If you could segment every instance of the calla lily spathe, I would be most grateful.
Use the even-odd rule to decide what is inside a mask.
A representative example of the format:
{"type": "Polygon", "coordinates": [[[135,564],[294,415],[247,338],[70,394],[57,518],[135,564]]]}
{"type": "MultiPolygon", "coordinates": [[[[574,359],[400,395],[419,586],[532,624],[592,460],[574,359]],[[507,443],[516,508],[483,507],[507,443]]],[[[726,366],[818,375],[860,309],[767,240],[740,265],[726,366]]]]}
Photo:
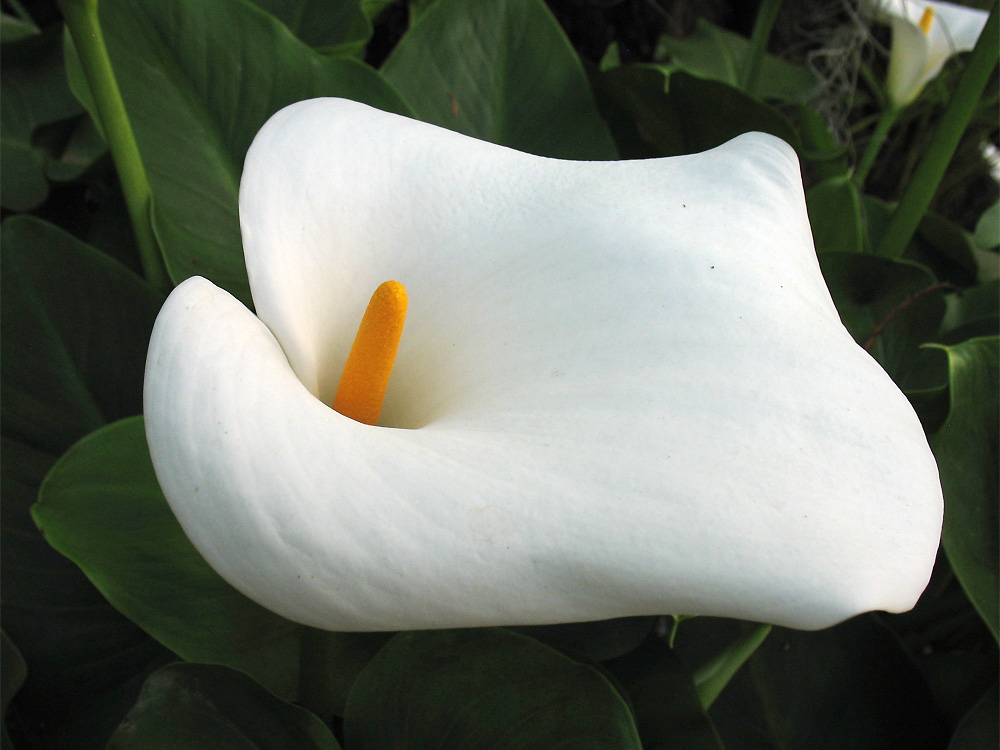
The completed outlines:
{"type": "Polygon", "coordinates": [[[817,264],[794,150],[774,137],[753,132],[703,154],[643,161],[568,162],[527,155],[345,100],[321,99],[290,105],[265,124],[248,153],[239,196],[243,241],[257,315],[201,277],[187,280],[171,294],[157,321],[149,351],[145,392],[147,434],[157,477],[185,532],[215,570],[250,598],[292,620],[325,629],[372,630],[553,623],[661,613],[724,615],[803,628],[819,628],[871,609],[910,609],[929,579],[940,533],[942,500],[935,462],[908,401],[842,326],[817,264]],[[410,309],[380,426],[361,425],[328,407],[368,296],[386,278],[407,285],[410,309]]]}
{"type": "Polygon", "coordinates": [[[944,2],[932,2],[925,0],[876,0],[879,16],[891,25],[892,39],[886,90],[894,107],[901,108],[912,102],[929,82],[939,73],[947,60],[957,53],[973,49],[988,17],[988,12],[944,2]],[[926,29],[920,25],[929,8],[932,13],[924,22],[926,29]]]}

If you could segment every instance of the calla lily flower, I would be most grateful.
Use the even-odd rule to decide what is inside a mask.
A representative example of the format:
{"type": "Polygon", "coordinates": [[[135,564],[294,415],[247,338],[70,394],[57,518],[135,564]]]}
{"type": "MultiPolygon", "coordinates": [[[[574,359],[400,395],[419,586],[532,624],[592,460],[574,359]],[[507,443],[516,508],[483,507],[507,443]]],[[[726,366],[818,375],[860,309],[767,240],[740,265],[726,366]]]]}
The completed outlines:
{"type": "Polygon", "coordinates": [[[988,17],[988,12],[944,2],[931,2],[927,0],[878,0],[878,16],[892,26],[892,43],[887,80],[887,90],[893,106],[899,108],[906,106],[916,98],[927,83],[939,73],[947,60],[957,53],[973,49],[988,17]]]}
{"type": "Polygon", "coordinates": [[[210,565],[239,591],[290,620],[330,630],[380,630],[553,623],[668,613],[730,616],[809,629],[824,627],[866,610],[909,610],[928,581],[941,532],[942,498],[935,462],[909,401],[843,327],[816,262],[795,152],[776,137],[751,132],[703,154],[641,161],[573,162],[531,156],[342,99],[318,99],[297,103],[277,113],[258,134],[247,156],[239,195],[243,240],[256,314],[204,278],[190,278],[172,292],[159,315],[150,344],[145,385],[147,437],[158,480],[181,525],[210,565]],[[368,296],[388,278],[406,285],[409,311],[379,425],[363,424],[330,408],[368,296]]]}

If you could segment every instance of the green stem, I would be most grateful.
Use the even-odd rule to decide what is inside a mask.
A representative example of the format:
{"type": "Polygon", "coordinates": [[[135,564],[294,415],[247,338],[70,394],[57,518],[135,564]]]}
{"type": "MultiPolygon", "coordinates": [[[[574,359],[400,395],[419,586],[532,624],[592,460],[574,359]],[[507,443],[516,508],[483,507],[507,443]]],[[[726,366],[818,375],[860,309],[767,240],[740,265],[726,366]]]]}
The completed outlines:
{"type": "Polygon", "coordinates": [[[167,292],[172,286],[150,222],[151,189],[108,54],[98,16],[98,0],[57,0],[79,56],[81,63],[122,187],[127,208],[140,253],[140,259],[146,280],[155,287],[167,292]]]}
{"type": "Polygon", "coordinates": [[[694,672],[693,678],[699,699],[704,709],[708,709],[736,673],[766,638],[773,627],[769,624],[763,624],[741,637],[730,646],[694,672]]]}
{"type": "Polygon", "coordinates": [[[670,631],[668,635],[668,645],[672,650],[674,647],[676,637],[682,617],[671,615],[672,623],[670,631]]]}
{"type": "Polygon", "coordinates": [[[933,198],[940,182],[965,130],[973,115],[1000,54],[1000,21],[998,17],[998,3],[994,3],[988,19],[948,105],[933,135],[926,152],[916,169],[877,248],[878,255],[894,258],[901,257],[917,229],[933,198]]]}
{"type": "Polygon", "coordinates": [[[853,175],[854,184],[859,190],[863,187],[864,183],[873,164],[899,114],[899,109],[890,104],[883,112],[877,123],[876,127],[856,168],[853,175]]]}
{"type": "Polygon", "coordinates": [[[783,0],[762,0],[755,22],[750,42],[750,48],[742,69],[740,79],[740,88],[747,94],[751,96],[755,95],[763,59],[766,53],[766,49],[776,17],[781,6],[783,0]]]}

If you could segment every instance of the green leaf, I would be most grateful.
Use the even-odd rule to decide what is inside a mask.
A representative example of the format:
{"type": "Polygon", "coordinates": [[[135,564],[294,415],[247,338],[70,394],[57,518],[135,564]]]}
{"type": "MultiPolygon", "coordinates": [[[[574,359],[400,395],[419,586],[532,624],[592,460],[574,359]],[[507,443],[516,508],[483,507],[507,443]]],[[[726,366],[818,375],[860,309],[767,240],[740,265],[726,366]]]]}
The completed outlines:
{"type": "Polygon", "coordinates": [[[291,30],[301,41],[325,54],[351,55],[361,51],[372,34],[372,25],[369,19],[362,11],[358,0],[251,0],[257,5],[275,17],[291,30]]]}
{"type": "Polygon", "coordinates": [[[438,0],[419,17],[385,62],[382,71],[412,105],[417,116],[425,121],[481,139],[530,153],[558,158],[599,160],[618,158],[613,142],[597,110],[580,60],[542,0],[496,0],[492,2],[467,2],[463,0],[438,0]]]}
{"type": "MultiPolygon", "coordinates": [[[[170,275],[176,283],[192,275],[203,275],[250,304],[240,236],[237,196],[244,155],[257,131],[274,112],[298,100],[337,95],[406,114],[406,105],[377,72],[356,60],[323,56],[294,37],[287,28],[262,10],[241,0],[101,0],[100,17],[110,55],[155,198],[154,224],[170,275]]],[[[80,89],[79,62],[69,59],[70,78],[81,101],[87,103],[87,93],[80,89]]]]}
{"type": "Polygon", "coordinates": [[[163,297],[122,266],[52,225],[32,217],[13,217],[4,222],[2,232],[3,271],[0,297],[3,345],[0,355],[4,407],[2,421],[4,432],[58,452],[103,423],[142,411],[142,382],[149,335],[163,297]]]}
{"type": "Polygon", "coordinates": [[[608,681],[598,671],[570,659],[528,637],[498,629],[405,632],[393,637],[361,674],[350,694],[344,719],[344,745],[352,750],[379,750],[383,748],[433,750],[489,747],[493,750],[549,750],[553,748],[637,750],[641,747],[628,707],[608,681]]]}
{"type": "Polygon", "coordinates": [[[754,99],[726,84],[693,76],[681,71],[673,72],[663,66],[645,65],[628,65],[595,74],[594,82],[602,112],[608,120],[623,158],[638,158],[696,153],[713,148],[745,132],[758,131],[777,135],[801,152],[800,138],[788,118],[773,108],[754,99]]]}
{"type": "Polygon", "coordinates": [[[915,263],[888,259],[868,254],[850,253],[824,253],[819,259],[825,279],[844,324],[858,343],[864,345],[903,390],[917,390],[934,388],[944,384],[945,373],[936,364],[938,360],[921,354],[920,345],[935,339],[945,312],[942,289],[928,270],[915,263]]]}
{"type": "MultiPolygon", "coordinates": [[[[703,19],[699,19],[694,34],[681,39],[665,35],[660,38],[655,55],[657,61],[669,55],[671,66],[694,75],[723,82],[735,88],[739,88],[739,76],[750,48],[750,41],[741,35],[720,28],[703,19]]],[[[801,103],[808,99],[820,84],[815,74],[804,68],[787,62],[773,55],[764,54],[756,89],[759,98],[801,103]]]]}
{"type": "Polygon", "coordinates": [[[8,734],[6,726],[6,714],[10,702],[24,683],[27,673],[27,666],[18,649],[5,633],[0,630],[0,746],[5,750],[13,748],[13,744],[8,734]]]}
{"type": "Polygon", "coordinates": [[[167,652],[111,607],[72,563],[50,548],[28,514],[43,477],[61,452],[96,426],[141,411],[141,392],[147,342],[162,297],[121,265],[57,228],[33,217],[13,217],[4,221],[1,245],[3,273],[0,277],[0,324],[3,342],[0,363],[4,409],[0,496],[2,500],[2,585],[5,629],[17,642],[32,669],[18,702],[19,725],[38,739],[39,746],[75,747],[106,739],[138,689],[138,682],[152,666],[160,664],[167,652]]]}
{"type": "Polygon", "coordinates": [[[992,688],[986,692],[974,708],[970,710],[957,727],[948,746],[948,750],[980,750],[984,748],[993,748],[1000,745],[1000,714],[998,714],[998,698],[1000,694],[998,687],[995,683],[992,688]]]}
{"type": "Polygon", "coordinates": [[[656,617],[629,617],[600,621],[538,626],[523,626],[509,629],[534,638],[554,648],[581,654],[594,661],[603,661],[621,656],[638,648],[652,629],[656,621],[656,617]]]}
{"type": "MultiPolygon", "coordinates": [[[[776,627],[713,705],[710,716],[727,747],[877,750],[904,748],[911,750],[938,750],[947,739],[948,727],[935,706],[917,668],[894,636],[871,615],[864,615],[823,631],[805,632],[776,627]]],[[[677,652],[687,664],[700,664],[754,625],[713,618],[699,618],[684,625],[677,640],[677,652]]]]}
{"type": "Polygon", "coordinates": [[[135,698],[146,674],[166,661],[177,659],[111,606],[73,563],[49,547],[30,517],[29,508],[36,500],[38,486],[55,457],[4,437],[0,450],[3,456],[0,489],[2,500],[2,583],[4,627],[17,644],[29,666],[29,677],[10,710],[20,730],[39,748],[85,748],[103,746],[135,698]]]}
{"type": "Polygon", "coordinates": [[[38,27],[30,20],[13,16],[4,12],[0,14],[0,43],[5,44],[19,41],[40,34],[38,27]]]}
{"type": "Polygon", "coordinates": [[[220,578],[191,545],[170,509],[158,485],[148,453],[142,417],[135,417],[109,425],[78,442],[59,460],[46,477],[31,513],[52,546],[75,562],[114,606],[183,659],[217,663],[243,670],[283,698],[296,696],[301,628],[257,605],[220,578]]]}
{"type": "Polygon", "coordinates": [[[78,115],[82,111],[66,82],[61,51],[61,33],[56,29],[39,35],[31,36],[17,43],[2,46],[0,72],[0,126],[2,132],[0,157],[4,166],[3,180],[0,184],[0,205],[9,210],[24,211],[37,207],[48,197],[49,189],[45,171],[50,154],[33,143],[33,136],[39,127],[78,115]]]}
{"type": "Polygon", "coordinates": [[[808,213],[817,253],[834,252],[860,252],[863,245],[863,234],[860,196],[851,178],[846,174],[825,179],[811,188],[806,195],[808,213]]]}
{"type": "Polygon", "coordinates": [[[651,636],[646,638],[639,648],[626,655],[605,663],[606,668],[616,677],[626,690],[631,702],[643,748],[647,750],[721,750],[723,745],[711,721],[703,709],[690,674],[681,660],[661,639],[651,636]]]}
{"type": "Polygon", "coordinates": [[[201,664],[170,664],[153,673],[146,681],[136,703],[108,744],[108,750],[247,750],[251,748],[278,750],[339,750],[340,746],[330,731],[316,716],[273,695],[243,673],[221,666],[201,664]]]}
{"type": "Polygon", "coordinates": [[[938,462],[945,499],[945,516],[942,540],[949,562],[972,603],[996,638],[1000,638],[998,607],[1000,526],[998,518],[998,479],[1000,475],[998,468],[998,434],[1000,373],[1000,338],[993,336],[973,339],[945,349],[949,359],[951,409],[944,425],[930,440],[938,462]]]}
{"type": "MultiPolygon", "coordinates": [[[[953,223],[931,212],[927,212],[922,219],[917,232],[907,248],[903,258],[923,264],[941,281],[946,281],[964,287],[971,286],[977,283],[978,267],[971,239],[966,232],[953,223]]],[[[867,232],[867,249],[872,250],[877,247],[892,215],[892,207],[879,199],[866,195],[862,200],[867,232]]]]}
{"type": "Polygon", "coordinates": [[[974,235],[975,241],[982,250],[996,250],[1000,244],[1000,201],[996,201],[984,212],[977,223],[974,235]]]}

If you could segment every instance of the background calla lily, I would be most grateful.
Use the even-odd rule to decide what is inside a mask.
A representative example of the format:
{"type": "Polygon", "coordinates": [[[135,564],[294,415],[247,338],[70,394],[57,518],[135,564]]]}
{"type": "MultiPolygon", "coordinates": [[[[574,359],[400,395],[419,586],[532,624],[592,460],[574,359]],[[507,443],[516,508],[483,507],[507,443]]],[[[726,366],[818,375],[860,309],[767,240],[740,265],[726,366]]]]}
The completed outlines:
{"type": "Polygon", "coordinates": [[[173,292],[159,315],[146,364],[145,409],[151,456],[166,497],[192,542],[219,573],[251,598],[292,620],[327,629],[369,630],[566,622],[658,613],[711,614],[817,629],[870,609],[910,609],[928,581],[939,539],[943,503],[935,463],[909,402],[842,326],[816,263],[795,153],[779,139],[753,132],[700,155],[630,162],[568,162],[530,156],[344,100],[322,99],[294,104],[275,115],[258,135],[247,157],[239,199],[243,238],[257,316],[205,279],[191,278],[173,292]],[[409,291],[410,311],[380,428],[359,424],[328,407],[368,295],[385,279],[401,280],[409,291]]]}
{"type": "Polygon", "coordinates": [[[917,97],[925,85],[939,73],[947,60],[955,54],[973,49],[985,25],[988,13],[984,11],[944,2],[932,2],[925,0],[881,0],[878,5],[878,13],[892,27],[892,43],[887,80],[887,89],[893,105],[898,108],[907,105],[917,97]]]}

